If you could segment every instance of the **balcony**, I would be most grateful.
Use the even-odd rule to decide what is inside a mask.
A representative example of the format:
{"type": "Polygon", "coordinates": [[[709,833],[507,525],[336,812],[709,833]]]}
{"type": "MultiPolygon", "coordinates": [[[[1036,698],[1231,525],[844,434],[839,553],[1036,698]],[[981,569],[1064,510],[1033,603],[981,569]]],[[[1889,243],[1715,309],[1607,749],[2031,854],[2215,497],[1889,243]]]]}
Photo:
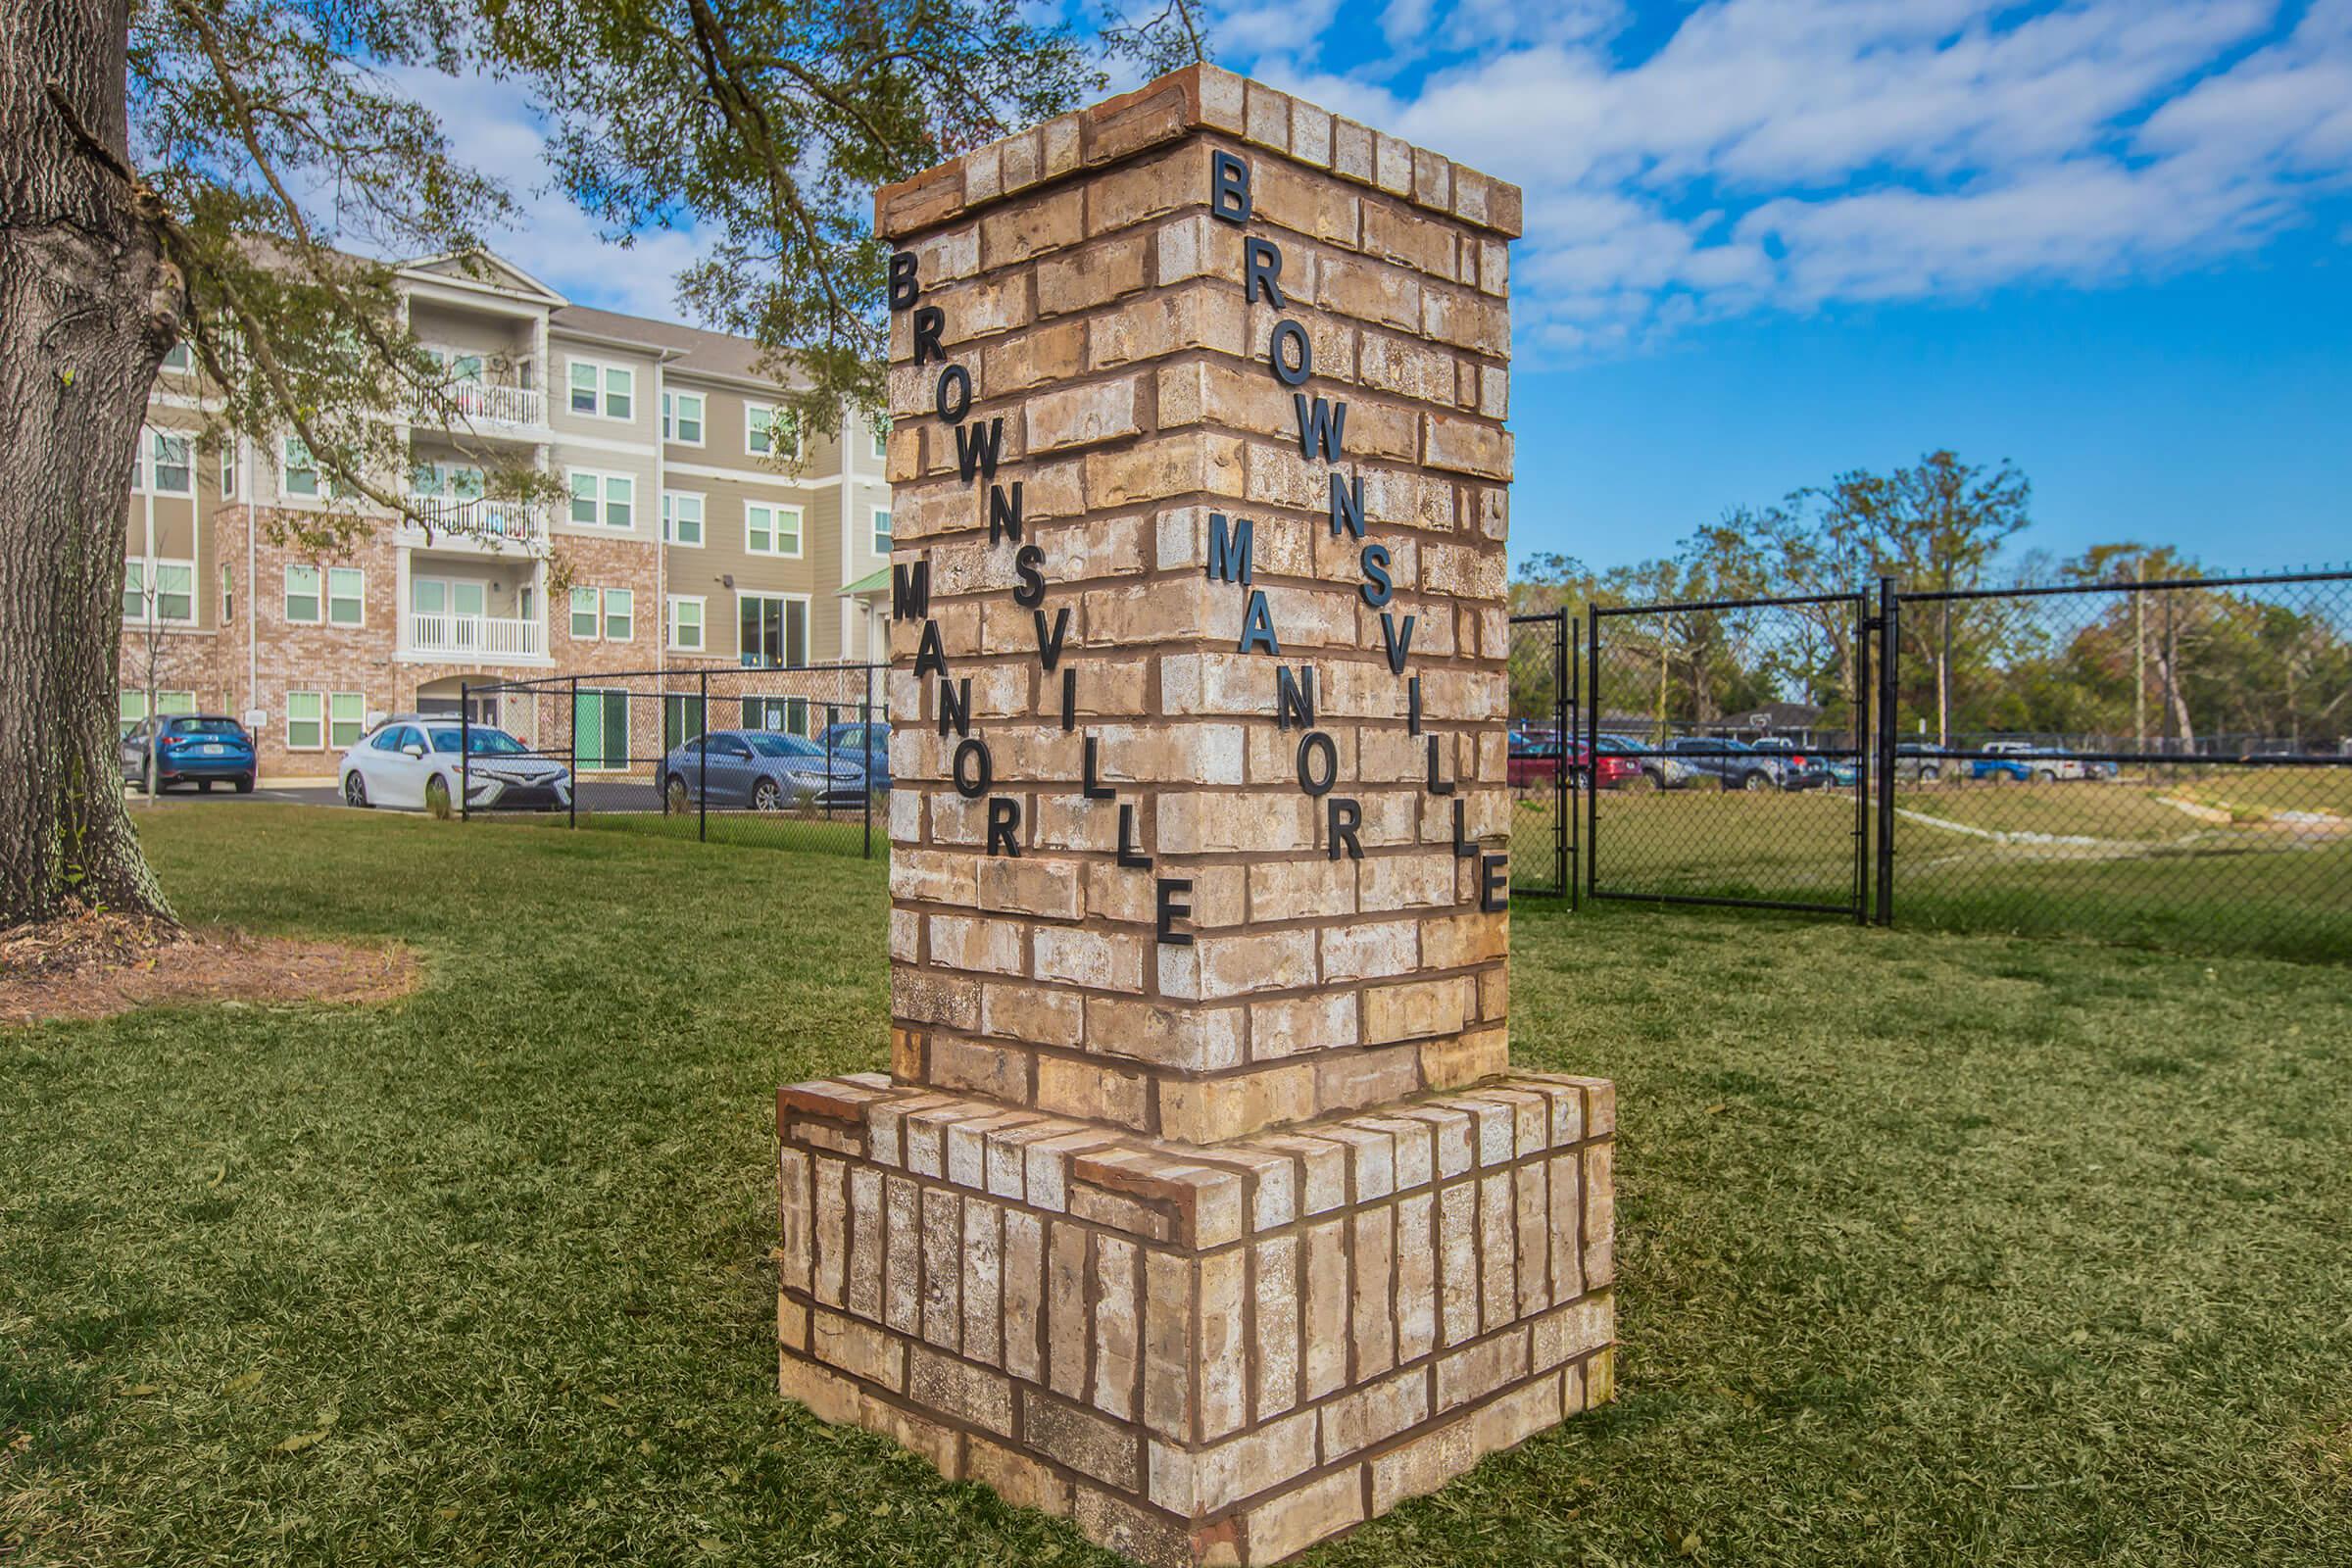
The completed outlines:
{"type": "Polygon", "coordinates": [[[532,619],[411,612],[405,618],[403,654],[490,662],[536,661],[546,658],[546,638],[542,622],[532,619]]]}
{"type": "MultiPolygon", "coordinates": [[[[422,495],[413,492],[407,497],[409,504],[429,525],[432,543],[472,542],[494,549],[508,544],[537,549],[548,544],[551,513],[545,502],[484,499],[465,500],[443,495],[422,495]]],[[[423,533],[413,518],[406,524],[412,533],[423,533]]]]}
{"type": "MultiPolygon", "coordinates": [[[[543,428],[546,423],[546,393],[540,388],[461,379],[448,384],[449,423],[466,422],[476,427],[543,428]]],[[[416,399],[411,403],[410,417],[417,423],[441,423],[441,412],[416,399]]]]}

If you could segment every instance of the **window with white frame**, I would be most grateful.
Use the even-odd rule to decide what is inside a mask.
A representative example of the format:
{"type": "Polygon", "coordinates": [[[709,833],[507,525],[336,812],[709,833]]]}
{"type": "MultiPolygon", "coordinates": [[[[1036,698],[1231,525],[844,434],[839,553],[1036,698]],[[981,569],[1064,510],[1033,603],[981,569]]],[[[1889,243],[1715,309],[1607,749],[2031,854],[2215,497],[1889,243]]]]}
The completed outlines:
{"type": "Polygon", "coordinates": [[[690,547],[701,547],[704,542],[705,497],[700,493],[672,492],[664,491],[662,497],[663,539],[667,543],[690,547]]]}
{"type": "Polygon", "coordinates": [[[886,557],[891,554],[893,547],[892,513],[888,508],[873,508],[871,514],[870,543],[873,554],[886,557]]]}
{"type": "Polygon", "coordinates": [[[705,626],[706,599],[702,596],[671,596],[668,601],[668,645],[670,649],[683,652],[702,652],[705,647],[705,626]]]}
{"type": "Polygon", "coordinates": [[[334,692],[328,696],[328,741],[333,748],[342,749],[356,745],[365,733],[365,694],[356,692],[334,692]]]}
{"type": "MultiPolygon", "coordinates": [[[[135,690],[119,692],[119,725],[122,733],[125,734],[148,716],[147,693],[135,690]]],[[[159,715],[191,714],[197,710],[196,694],[192,691],[157,691],[154,711],[159,715]]]]}
{"type": "Polygon", "coordinates": [[[193,495],[192,440],[186,433],[151,428],[146,431],[146,484],[150,492],[161,495],[193,495]]]}
{"type": "Polygon", "coordinates": [[[569,521],[581,525],[624,529],[633,527],[634,494],[634,476],[574,468],[569,470],[570,500],[569,521]]]}
{"type": "Polygon", "coordinates": [[[332,567],[327,570],[327,622],[335,626],[356,627],[364,624],[364,575],[361,569],[349,567],[332,567]]]}
{"type": "Polygon", "coordinates": [[[745,509],[747,554],[786,557],[800,557],[802,514],[799,508],[748,502],[745,509]]]}
{"type": "Polygon", "coordinates": [[[665,390],[662,396],[662,425],[663,440],[696,447],[704,445],[705,394],[665,390]]]}
{"type": "Polygon", "coordinates": [[[633,640],[633,590],[622,588],[608,588],[603,591],[603,636],[606,641],[624,642],[633,640]]]}
{"type": "Polygon", "coordinates": [[[194,597],[195,569],[193,562],[175,562],[151,558],[126,558],[123,596],[124,619],[140,622],[190,624],[195,620],[194,597]]]}
{"type": "Polygon", "coordinates": [[[326,495],[329,489],[307,444],[298,436],[289,435],[284,438],[281,449],[281,493],[287,497],[318,498],[326,495]]]}
{"type": "Polygon", "coordinates": [[[234,581],[232,568],[224,563],[220,568],[220,618],[224,625],[234,620],[234,581]]]}
{"type": "Polygon", "coordinates": [[[753,455],[797,458],[802,454],[798,417],[792,411],[767,404],[746,403],[746,450],[753,455]]]}
{"type": "Polygon", "coordinates": [[[739,662],[748,667],[800,667],[808,663],[808,605],[807,597],[747,593],[739,594],[739,662]]]}
{"type": "Polygon", "coordinates": [[[190,347],[185,342],[176,343],[167,352],[162,361],[162,368],[177,371],[186,371],[192,368],[192,353],[190,347]]]}
{"type": "Polygon", "coordinates": [[[318,624],[322,619],[321,574],[318,566],[289,564],[284,569],[284,612],[287,622],[300,624],[318,624]]]}
{"type": "Polygon", "coordinates": [[[236,438],[232,437],[223,441],[219,450],[220,467],[219,481],[220,499],[233,499],[237,492],[237,473],[240,446],[236,438]]]}
{"type": "Polygon", "coordinates": [[[462,463],[422,460],[412,464],[411,488],[418,496],[468,502],[482,499],[486,486],[484,471],[479,466],[462,463]]]}
{"type": "Polygon", "coordinates": [[[286,693],[285,715],[285,743],[288,749],[315,751],[322,748],[324,739],[324,695],[316,691],[294,691],[286,693]]]}
{"type": "Polygon", "coordinates": [[[871,426],[871,454],[876,461],[886,460],[888,455],[888,440],[892,422],[887,415],[877,415],[871,426]]]}
{"type": "Polygon", "coordinates": [[[634,370],[628,368],[573,359],[568,364],[568,407],[572,413],[625,421],[633,419],[634,370]]]}
{"type": "Polygon", "coordinates": [[[600,591],[594,587],[574,586],[569,592],[569,629],[571,637],[576,640],[596,640],[600,630],[600,591]]]}

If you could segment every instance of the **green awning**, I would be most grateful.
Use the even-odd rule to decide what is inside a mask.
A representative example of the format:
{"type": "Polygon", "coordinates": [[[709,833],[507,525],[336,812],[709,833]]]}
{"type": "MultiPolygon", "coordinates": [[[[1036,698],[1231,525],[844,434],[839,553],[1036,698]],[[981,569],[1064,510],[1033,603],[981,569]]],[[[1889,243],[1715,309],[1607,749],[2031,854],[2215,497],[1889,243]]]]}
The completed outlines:
{"type": "Polygon", "coordinates": [[[888,591],[890,587],[890,567],[884,566],[839,590],[842,595],[858,595],[880,594],[888,591]]]}

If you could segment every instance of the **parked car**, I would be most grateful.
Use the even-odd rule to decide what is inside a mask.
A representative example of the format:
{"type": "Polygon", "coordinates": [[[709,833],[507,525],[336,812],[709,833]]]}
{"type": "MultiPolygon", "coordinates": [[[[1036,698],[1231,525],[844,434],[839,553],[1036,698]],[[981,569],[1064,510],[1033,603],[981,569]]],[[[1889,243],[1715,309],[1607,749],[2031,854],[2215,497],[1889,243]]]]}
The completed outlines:
{"type": "Polygon", "coordinates": [[[1834,760],[1802,747],[1788,737],[1764,736],[1752,743],[1757,753],[1783,759],[1789,765],[1781,780],[1781,787],[1790,791],[1829,787],[1850,787],[1855,783],[1857,771],[1851,760],[1834,760]]]}
{"type": "Polygon", "coordinates": [[[665,756],[661,774],[663,805],[673,812],[702,806],[771,810],[809,808],[857,810],[865,805],[868,775],[854,752],[837,752],[829,759],[823,746],[803,736],[772,730],[720,730],[689,740],[665,756]]]}
{"type": "Polygon", "coordinates": [[[143,785],[147,777],[149,751],[153,747],[155,786],[159,792],[183,783],[192,783],[208,794],[215,783],[228,783],[240,794],[255,788],[257,764],[254,741],[237,718],[216,714],[154,715],[133,725],[119,741],[119,761],[125,784],[143,785]]]}
{"type": "Polygon", "coordinates": [[[847,722],[830,725],[815,738],[820,749],[829,747],[834,755],[847,754],[863,767],[871,788],[886,791],[891,788],[889,754],[890,724],[882,722],[871,723],[847,722]]]}
{"type": "MultiPolygon", "coordinates": [[[[1549,788],[1557,780],[1564,756],[1568,760],[1571,786],[1589,788],[1594,782],[1591,755],[1581,740],[1566,746],[1554,738],[1514,739],[1506,760],[1507,782],[1514,788],[1549,788]]],[[[1641,767],[1631,759],[1603,748],[1598,764],[1597,787],[1604,789],[1625,787],[1641,776],[1641,767]]]]}
{"type": "Polygon", "coordinates": [[[1636,787],[1636,780],[1659,789],[1680,787],[1689,783],[1692,775],[1688,765],[1681,760],[1627,737],[1604,734],[1596,737],[1596,747],[1602,754],[1622,757],[1635,764],[1637,777],[1627,780],[1627,787],[1636,787]]]}
{"type": "Polygon", "coordinates": [[[1896,779],[1930,783],[1938,782],[1950,763],[1939,754],[1942,749],[1915,742],[1896,744],[1894,770],[1896,779]]]}
{"type": "Polygon", "coordinates": [[[1729,738],[1688,736],[1671,739],[1666,750],[1690,768],[1695,782],[1712,777],[1722,788],[1754,791],[1783,787],[1793,771],[1787,759],[1760,752],[1746,743],[1729,738]]]}
{"type": "Polygon", "coordinates": [[[501,727],[484,724],[464,725],[449,716],[407,713],[392,716],[344,753],[339,767],[342,796],[348,806],[432,810],[437,814],[456,809],[460,789],[466,790],[466,810],[569,808],[574,779],[565,764],[536,755],[501,727]]]}
{"type": "Polygon", "coordinates": [[[2087,776],[2082,763],[2060,749],[2040,747],[2024,741],[1994,741],[1985,743],[1971,764],[1972,777],[1978,780],[2053,782],[2064,780],[2082,780],[2087,776]]]}

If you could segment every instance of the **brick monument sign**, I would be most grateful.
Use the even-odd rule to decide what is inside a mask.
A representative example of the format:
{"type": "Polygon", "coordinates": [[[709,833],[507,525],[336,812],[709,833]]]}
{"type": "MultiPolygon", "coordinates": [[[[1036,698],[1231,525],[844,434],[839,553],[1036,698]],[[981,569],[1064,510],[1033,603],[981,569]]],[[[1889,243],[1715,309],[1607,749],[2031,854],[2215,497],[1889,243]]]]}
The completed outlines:
{"type": "Polygon", "coordinates": [[[890,466],[894,486],[892,1070],[781,1090],[781,1388],[828,1419],[858,1422],[1013,1500],[1072,1516],[1086,1536],[1149,1563],[1269,1563],[1342,1531],[1611,1396],[1613,1091],[1603,1081],[1510,1072],[1507,1052],[1507,243],[1520,227],[1516,188],[1205,66],[978,150],[877,196],[878,229],[894,243],[890,466]]]}

